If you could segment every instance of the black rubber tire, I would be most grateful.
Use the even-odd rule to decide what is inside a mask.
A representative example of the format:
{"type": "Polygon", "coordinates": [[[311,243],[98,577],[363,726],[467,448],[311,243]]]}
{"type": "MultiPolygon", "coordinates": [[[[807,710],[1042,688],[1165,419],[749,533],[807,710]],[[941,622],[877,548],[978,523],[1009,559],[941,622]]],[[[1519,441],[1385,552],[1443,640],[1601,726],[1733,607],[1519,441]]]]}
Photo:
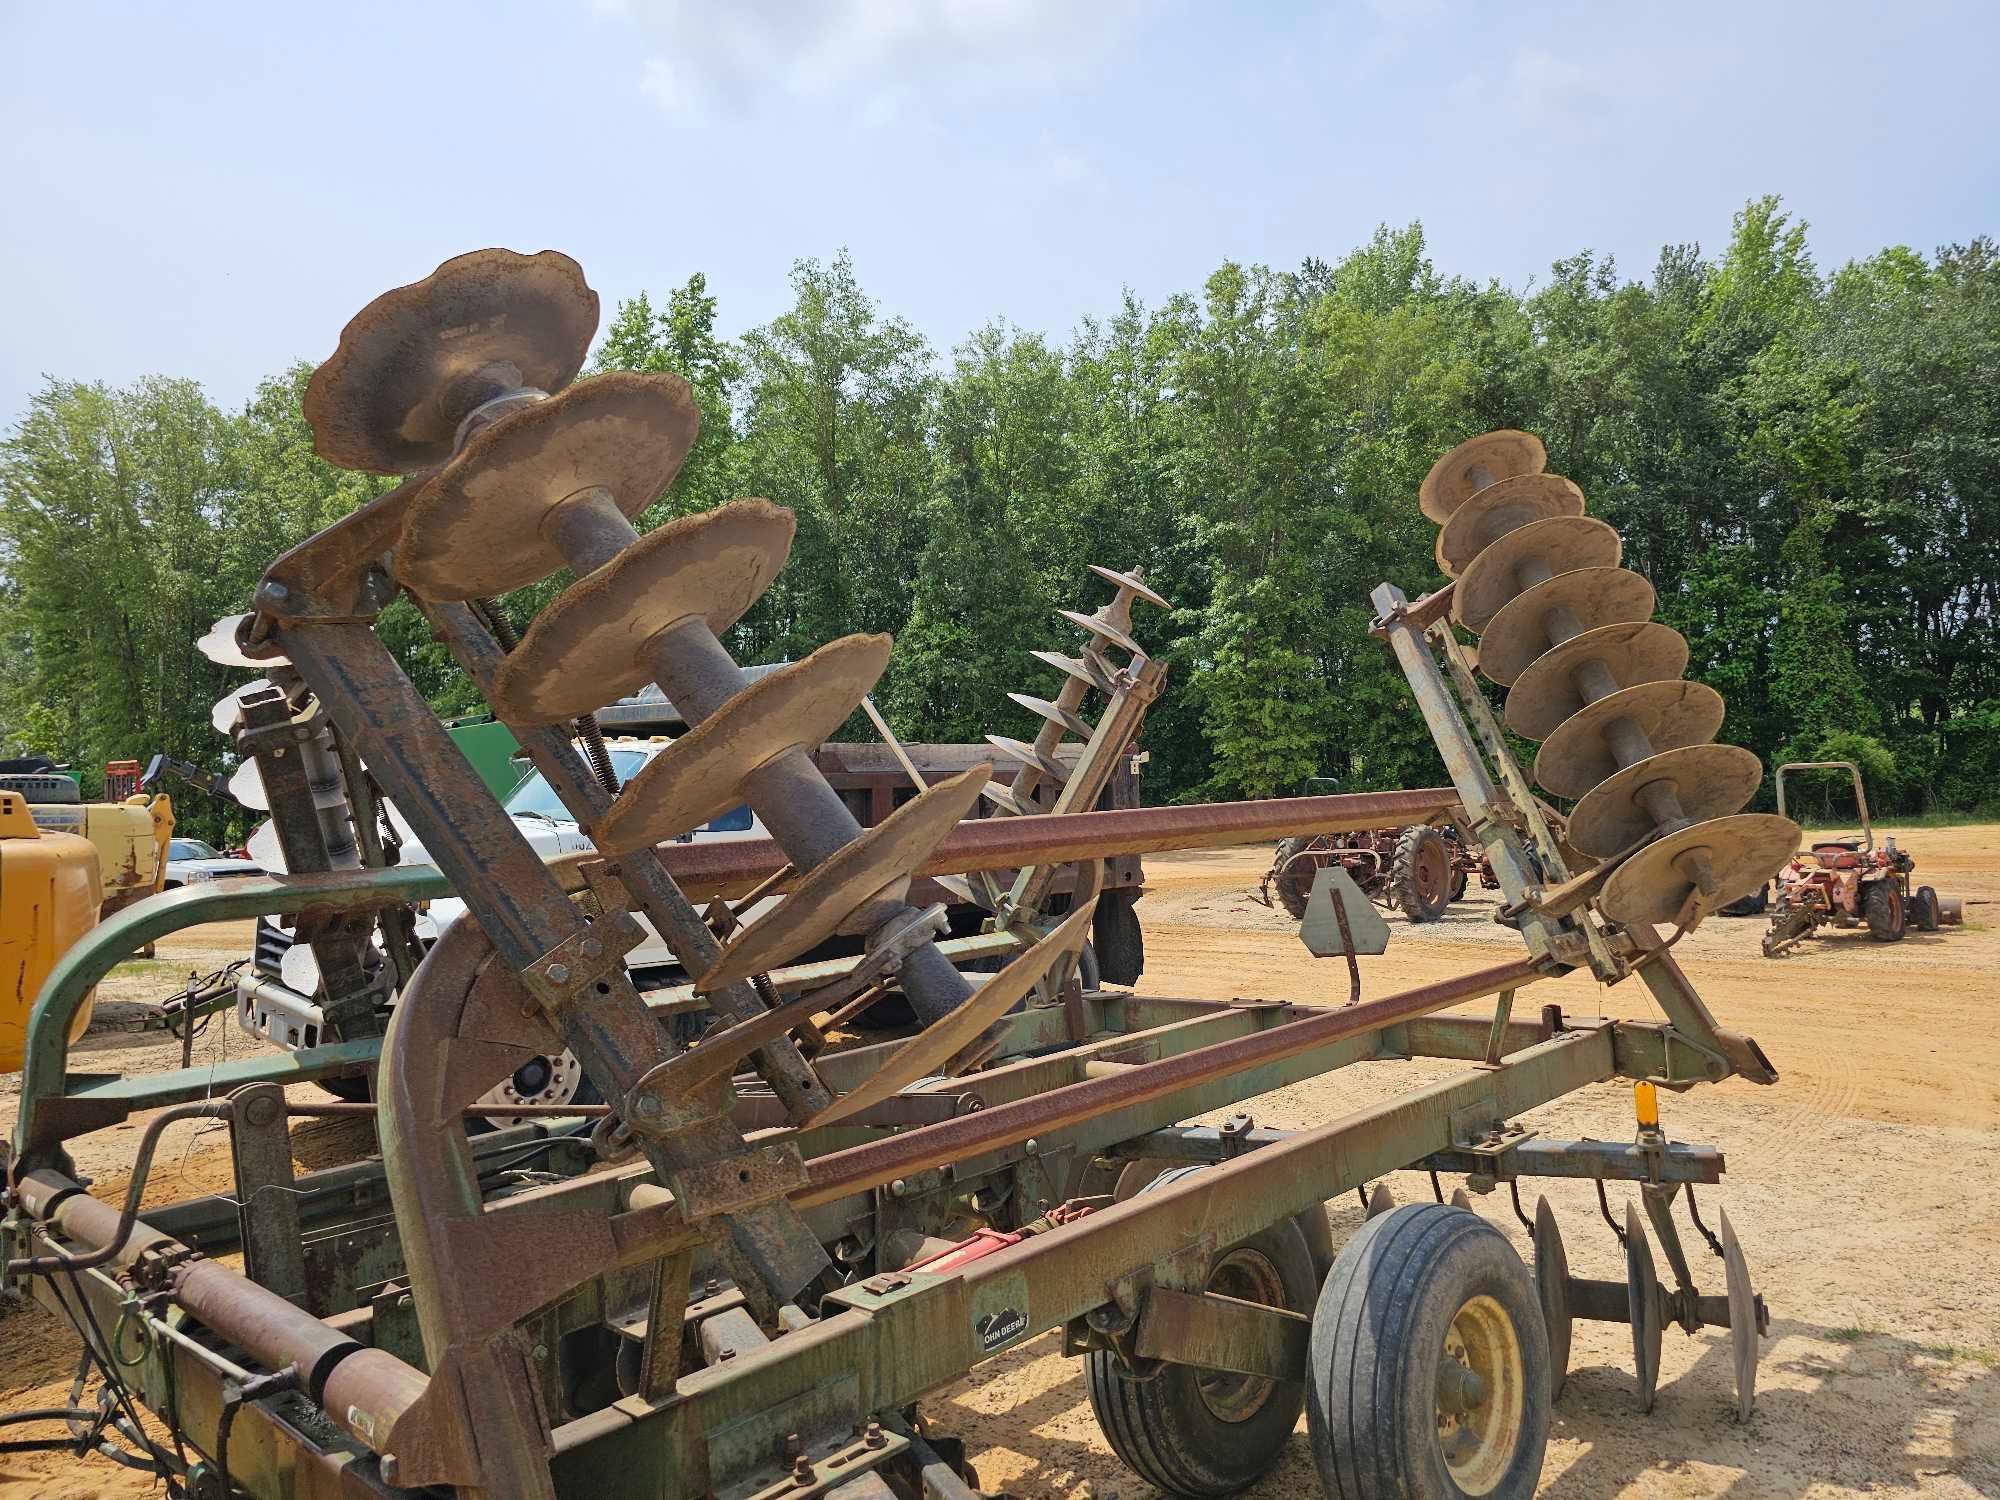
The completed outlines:
{"type": "Polygon", "coordinates": [[[1907,925],[1907,914],[1901,891],[1894,879],[1880,879],[1864,887],[1862,902],[1863,913],[1871,938],[1880,942],[1896,942],[1904,936],[1907,925]]]}
{"type": "Polygon", "coordinates": [[[323,1092],[337,1100],[353,1103],[366,1103],[371,1101],[370,1080],[366,1075],[350,1076],[315,1079],[316,1086],[323,1092]]]}
{"type": "Polygon", "coordinates": [[[1469,876],[1468,872],[1455,866],[1453,871],[1451,891],[1449,901],[1454,904],[1464,898],[1469,882],[1469,876]]]}
{"type": "Polygon", "coordinates": [[[1439,832],[1425,824],[1405,828],[1399,836],[1389,867],[1389,889],[1394,905],[1412,922],[1434,921],[1441,917],[1453,899],[1449,852],[1439,832]]]}
{"type": "Polygon", "coordinates": [[[1921,932],[1937,932],[1941,924],[1939,901],[1934,888],[1921,885],[1914,894],[1910,912],[1910,920],[1921,932]]]}
{"type": "MultiPolygon", "coordinates": [[[[1171,1495],[1208,1498],[1233,1494],[1254,1482],[1277,1462],[1296,1427],[1305,1396],[1303,1383],[1272,1381],[1261,1404],[1240,1421],[1227,1421],[1212,1410],[1200,1387],[1201,1372],[1192,1366],[1166,1365],[1150,1379],[1129,1379],[1114,1353],[1094,1351],[1084,1359],[1088,1395],[1101,1431],[1116,1454],[1143,1479],[1171,1495]]],[[[1284,1219],[1220,1253],[1218,1259],[1240,1250],[1254,1251],[1281,1282],[1285,1307],[1304,1316],[1312,1309],[1318,1285],[1310,1249],[1296,1219],[1284,1219]]],[[[1164,1172],[1139,1191],[1151,1193],[1204,1168],[1195,1165],[1164,1172]]]]}
{"type": "Polygon", "coordinates": [[[1144,944],[1142,927],[1136,912],[1137,890],[1119,890],[1106,893],[1099,903],[1093,918],[1093,941],[1103,982],[1121,985],[1135,985],[1144,971],[1144,944]]]}
{"type": "Polygon", "coordinates": [[[1512,1329],[1520,1360],[1520,1413],[1503,1469],[1482,1500],[1531,1500],[1543,1466],[1550,1420],[1550,1369],[1547,1331],[1531,1275],[1503,1235],[1477,1213],[1443,1204],[1406,1205],[1369,1221],[1349,1240],[1323,1287],[1315,1313],[1307,1385],[1307,1412],[1313,1453],[1324,1491],[1331,1500],[1456,1500],[1467,1494],[1450,1472],[1440,1439],[1435,1395],[1445,1336],[1459,1310],[1476,1296],[1491,1299],[1512,1329]]]}
{"type": "Polygon", "coordinates": [[[1293,857],[1313,842],[1312,836],[1296,836],[1279,841],[1274,860],[1274,868],[1281,869],[1275,883],[1277,898],[1294,920],[1303,920],[1317,865],[1302,860],[1288,870],[1283,868],[1293,857]]]}
{"type": "Polygon", "coordinates": [[[1717,914],[1727,917],[1746,917],[1762,915],[1767,911],[1769,903],[1769,886],[1768,882],[1752,893],[1720,907],[1717,914]]]}

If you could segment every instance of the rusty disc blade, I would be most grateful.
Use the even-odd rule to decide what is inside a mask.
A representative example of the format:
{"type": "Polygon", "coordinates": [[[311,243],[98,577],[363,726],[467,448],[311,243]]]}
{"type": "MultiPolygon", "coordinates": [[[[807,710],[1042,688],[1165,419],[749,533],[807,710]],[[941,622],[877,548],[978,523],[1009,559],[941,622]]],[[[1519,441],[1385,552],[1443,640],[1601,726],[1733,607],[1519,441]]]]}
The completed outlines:
{"type": "Polygon", "coordinates": [[[561,500],[593,486],[607,489],[627,518],[639,514],[670,486],[699,431],[699,410],[685,382],[675,375],[612,372],[575,385],[560,395],[518,410],[478,432],[411,502],[395,557],[396,577],[419,593],[440,601],[496,596],[536,581],[566,565],[564,557],[542,534],[542,523],[561,500]]]}
{"type": "Polygon", "coordinates": [[[1739,814],[1692,825],[1651,844],[1620,866],[1609,878],[1598,901],[1607,919],[1621,923],[1661,923],[1675,921],[1696,884],[1675,862],[1681,856],[1695,850],[1704,852],[1719,888],[1703,897],[1708,913],[1761,888],[1797,851],[1801,831],[1795,822],[1770,814],[1739,814]]]}
{"type": "Polygon", "coordinates": [[[1441,525],[1448,521],[1453,512],[1480,490],[1507,479],[1544,471],[1548,457],[1540,437],[1520,430],[1500,429],[1466,440],[1449,451],[1434,464],[1419,488],[1419,505],[1424,515],[1441,525]]]}
{"type": "Polygon", "coordinates": [[[1135,657],[1144,657],[1144,651],[1129,635],[1115,626],[1094,616],[1067,609],[1060,609],[1056,611],[1062,618],[1109,643],[1118,646],[1135,657]]]}
{"type": "Polygon", "coordinates": [[[1534,1270],[1537,1292],[1548,1334],[1552,1401],[1559,1398],[1566,1380],[1572,1337],[1572,1317],[1569,1300],[1569,1274],[1566,1251],[1553,1213],[1545,1196],[1538,1199],[1533,1228],[1534,1270]]]}
{"type": "Polygon", "coordinates": [[[580,369],[599,318],[599,302],[576,262],[555,250],[526,255],[496,247],[446,260],[430,276],[379,296],[345,325],[336,352],[315,370],[302,404],[318,455],[341,467],[402,475],[450,458],[459,424],[474,407],[509,388],[529,387],[553,394],[567,385],[580,369]]]}
{"type": "Polygon", "coordinates": [[[1113,685],[1109,676],[1089,653],[1076,659],[1057,652],[1037,649],[1030,653],[1039,660],[1057,669],[1075,680],[1108,696],[1113,692],[1113,685]]]}
{"type": "Polygon", "coordinates": [[[1622,768],[1605,738],[1605,727],[1618,718],[1628,720],[1646,734],[1652,753],[1713,740],[1726,710],[1721,696],[1705,684],[1682,681],[1657,681],[1626,688],[1579,710],[1550,734],[1535,759],[1533,776],[1540,785],[1557,796],[1579,798],[1622,768]]]}
{"type": "Polygon", "coordinates": [[[888,1058],[881,1068],[807,1124],[809,1129],[839,1120],[896,1094],[914,1082],[931,1075],[976,1040],[993,1024],[1027,996],[1062,956],[1082,950],[1097,901],[1093,898],[1073,911],[1055,929],[974,991],[965,1003],[915,1037],[888,1058]]]}
{"type": "Polygon", "coordinates": [[[1628,1276],[1628,1311],[1642,1411],[1650,1412],[1655,1402],[1661,1350],[1662,1325],[1657,1276],[1650,1244],[1637,1208],[1627,1201],[1625,1248],[1628,1276]]]}
{"type": "Polygon", "coordinates": [[[1479,639],[1479,670],[1492,681],[1508,686],[1551,646],[1545,619],[1553,610],[1566,609],[1586,631],[1608,624],[1650,620],[1656,600],[1653,585],[1640,574],[1614,567],[1588,567],[1562,573],[1514,597],[1493,616],[1479,639]]]}
{"type": "Polygon", "coordinates": [[[1606,858],[1623,851],[1657,826],[1638,798],[1641,789],[1661,781],[1671,783],[1686,816],[1699,822],[1739,812],[1755,793],[1764,773],[1761,761],[1752,751],[1729,745],[1697,744],[1664,751],[1625,768],[1594,788],[1570,813],[1567,842],[1593,857],[1606,858]]]}
{"type": "Polygon", "coordinates": [[[1753,1415],[1757,1374],[1759,1335],[1757,1306],[1747,1263],[1725,1208],[1720,1214],[1720,1239],[1723,1247],[1738,1421],[1747,1423],[1753,1415]]]}
{"type": "Polygon", "coordinates": [[[1378,1182],[1369,1195],[1365,1217],[1372,1220],[1390,1212],[1396,1207],[1393,1193],[1385,1182],[1378,1182]]]}
{"type": "Polygon", "coordinates": [[[1171,604],[1135,576],[1092,563],[1087,565],[1092,572],[1122,589],[1130,591],[1134,596],[1162,609],[1171,609],[1171,604]]]}
{"type": "Polygon", "coordinates": [[[1067,781],[1072,770],[1052,755],[1044,753],[1030,743],[995,734],[988,734],[986,738],[987,742],[1010,757],[1058,782],[1067,781]]]}
{"type": "Polygon", "coordinates": [[[883,900],[902,900],[911,875],[976,804],[993,768],[982,764],[936,784],[806,872],[786,894],[777,907],[733,935],[710,970],[697,981],[696,990],[706,993],[779,966],[836,934],[850,914],[883,900]]]}
{"type": "Polygon", "coordinates": [[[827,644],[801,661],[772,672],[727,701],[722,708],[652,758],[618,796],[594,832],[597,847],[615,854],[668,840],[718,816],[742,801],[741,784],[756,768],[792,750],[811,750],[833,733],[873,687],[889,661],[891,636],[853,635],[827,644]]]}
{"type": "Polygon", "coordinates": [[[762,499],[745,499],[705,513],[674,520],[650,532],[603,567],[576,582],[542,611],[497,671],[490,700],[501,719],[526,724],[548,724],[575,718],[642,688],[656,675],[650,646],[666,629],[698,616],[719,636],[758,599],[787,560],[794,532],[793,513],[762,499]]]}
{"type": "Polygon", "coordinates": [[[1455,582],[1451,615],[1457,623],[1481,633],[1500,609],[1533,584],[1523,585],[1520,574],[1523,565],[1540,565],[1550,575],[1560,575],[1579,568],[1616,567],[1622,554],[1622,544],[1616,529],[1589,516],[1557,516],[1525,524],[1503,535],[1478,554],[1455,582]]]}
{"type": "Polygon", "coordinates": [[[1599,626],[1546,651],[1518,676],[1506,700],[1506,725],[1527,739],[1542,740],[1586,704],[1574,678],[1575,669],[1592,660],[1603,664],[1619,689],[1655,681],[1679,679],[1685,670],[1690,652],[1685,638],[1669,626],[1648,621],[1599,626]]]}
{"type": "Polygon", "coordinates": [[[1010,691],[1007,696],[1017,704],[1069,733],[1088,740],[1094,732],[1094,726],[1086,719],[1054,702],[1020,692],[1010,691]]]}
{"type": "Polygon", "coordinates": [[[1502,480],[1479,491],[1454,510],[1438,535],[1434,550],[1440,568],[1448,577],[1456,577],[1487,546],[1518,526],[1556,516],[1584,514],[1586,501],[1580,489],[1564,476],[1536,472],[1502,480]]]}

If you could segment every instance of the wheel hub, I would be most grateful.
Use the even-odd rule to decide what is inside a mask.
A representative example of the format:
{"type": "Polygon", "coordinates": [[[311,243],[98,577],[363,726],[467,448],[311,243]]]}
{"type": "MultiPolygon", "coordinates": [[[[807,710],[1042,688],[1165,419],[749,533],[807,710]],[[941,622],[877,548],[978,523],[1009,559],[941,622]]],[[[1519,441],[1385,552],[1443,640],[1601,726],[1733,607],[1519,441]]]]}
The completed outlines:
{"type": "MultiPolygon", "coordinates": [[[[1221,1257],[1210,1275],[1206,1290],[1213,1294],[1270,1306],[1284,1306],[1284,1284],[1276,1266],[1258,1250],[1240,1246],[1221,1257]]],[[[1277,1382],[1265,1377],[1205,1369],[1197,1375],[1197,1387],[1204,1404],[1221,1421],[1238,1424],[1249,1420],[1269,1401],[1277,1382]]]]}
{"type": "Polygon", "coordinates": [[[1514,1459],[1525,1414],[1525,1371],[1518,1331],[1500,1303],[1483,1293],[1468,1300],[1460,1307],[1446,1331],[1435,1383],[1436,1425],[1443,1459],[1456,1485],[1469,1496],[1489,1493],[1497,1487],[1514,1459]]]}

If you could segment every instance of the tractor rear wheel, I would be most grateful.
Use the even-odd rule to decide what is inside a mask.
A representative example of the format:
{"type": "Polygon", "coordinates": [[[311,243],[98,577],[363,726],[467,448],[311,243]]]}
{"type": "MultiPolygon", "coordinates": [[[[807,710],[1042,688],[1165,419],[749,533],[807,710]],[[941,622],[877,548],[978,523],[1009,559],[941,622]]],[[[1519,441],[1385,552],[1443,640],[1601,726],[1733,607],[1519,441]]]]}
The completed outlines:
{"type": "Polygon", "coordinates": [[[1452,876],[1450,855],[1439,832],[1423,824],[1404,829],[1398,838],[1390,866],[1389,889],[1395,904],[1411,922],[1431,922],[1442,915],[1452,900],[1452,876]]]}
{"type": "Polygon", "coordinates": [[[1863,912],[1871,938],[1881,942],[1897,942],[1904,936],[1906,928],[1906,912],[1902,892],[1894,879],[1881,879],[1868,884],[1863,893],[1863,912]]]}
{"type": "Polygon", "coordinates": [[[1279,841],[1273,866],[1279,871],[1275,881],[1276,895],[1288,913],[1296,920],[1302,920],[1319,863],[1304,853],[1314,841],[1313,836],[1297,836],[1279,841]]]}

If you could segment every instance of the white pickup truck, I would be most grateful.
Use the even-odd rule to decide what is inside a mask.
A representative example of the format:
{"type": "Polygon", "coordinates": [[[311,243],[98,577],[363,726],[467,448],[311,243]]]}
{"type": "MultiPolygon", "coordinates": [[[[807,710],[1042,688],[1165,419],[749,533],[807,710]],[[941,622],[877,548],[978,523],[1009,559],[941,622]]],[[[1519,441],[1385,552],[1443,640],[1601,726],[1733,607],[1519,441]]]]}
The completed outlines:
{"type": "MultiPolygon", "coordinates": [[[[237,981],[237,1025],[250,1034],[296,1051],[329,1041],[322,1008],[319,968],[310,949],[271,918],[259,918],[251,962],[237,981]]],[[[885,745],[827,743],[816,752],[815,761],[864,826],[878,822],[916,790],[885,745]]],[[[1099,905],[1095,962],[1113,982],[1130,983],[1137,979],[1143,957],[1133,904],[1142,890],[1142,873],[1137,855],[1106,860],[1104,893],[1099,905]]],[[[526,840],[545,858],[594,847],[540,772],[530,772],[502,801],[526,840]]],[[[596,1102],[597,1094],[572,1055],[534,1059],[479,1101],[484,1104],[596,1102]]],[[[648,937],[626,957],[635,983],[642,991],[686,982],[675,957],[641,916],[648,937]]],[[[929,781],[994,757],[988,746],[914,744],[903,747],[929,781]]],[[[670,739],[615,737],[606,741],[620,785],[629,782],[670,739]]],[[[685,836],[692,841],[760,839],[766,831],[747,806],[740,806],[685,836]]],[[[432,902],[416,916],[416,937],[426,945],[465,912],[464,902],[451,897],[432,902]]],[[[1105,805],[1137,806],[1141,754],[1128,754],[1106,794],[1105,805]]],[[[401,841],[400,864],[428,863],[421,843],[391,806],[390,815],[401,841]]],[[[984,913],[976,907],[951,908],[953,934],[976,932],[984,913]]],[[[321,1085],[341,1098],[366,1099],[364,1079],[332,1079],[321,1085]]],[[[954,899],[925,880],[912,893],[917,901],[954,899]]],[[[778,897],[738,914],[750,921],[778,897]]]]}

